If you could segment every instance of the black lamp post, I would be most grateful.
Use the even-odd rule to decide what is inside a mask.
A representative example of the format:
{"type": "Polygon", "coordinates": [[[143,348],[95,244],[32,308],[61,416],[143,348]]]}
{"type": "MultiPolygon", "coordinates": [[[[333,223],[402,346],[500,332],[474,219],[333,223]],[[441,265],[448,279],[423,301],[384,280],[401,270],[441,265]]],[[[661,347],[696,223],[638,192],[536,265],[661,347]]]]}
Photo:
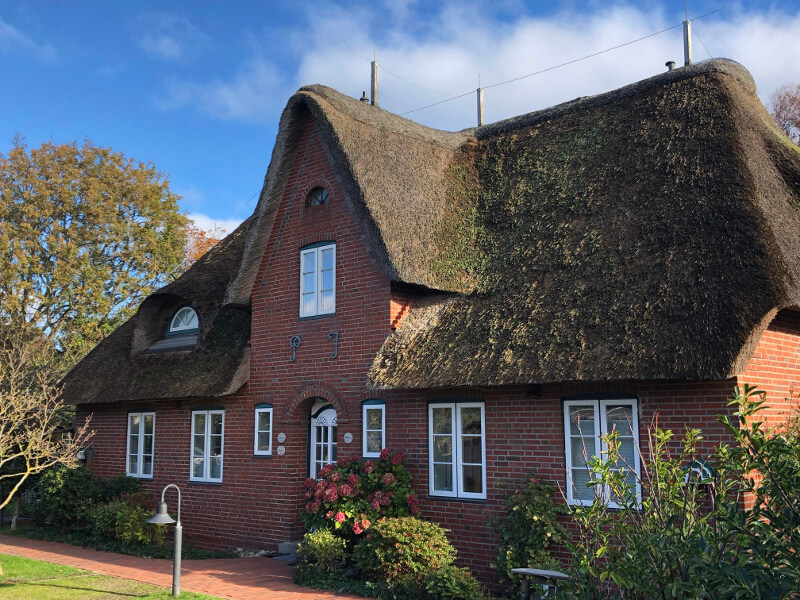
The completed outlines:
{"type": "Polygon", "coordinates": [[[180,595],[180,580],[182,537],[182,528],[180,516],[181,506],[181,493],[179,487],[174,484],[168,484],[162,491],[161,500],[157,505],[157,511],[151,518],[146,521],[148,524],[165,525],[175,523],[175,534],[173,560],[173,570],[172,595],[176,597],[180,595]],[[178,517],[177,522],[167,513],[167,506],[164,500],[164,494],[169,487],[174,487],[178,493],[178,517]]]}

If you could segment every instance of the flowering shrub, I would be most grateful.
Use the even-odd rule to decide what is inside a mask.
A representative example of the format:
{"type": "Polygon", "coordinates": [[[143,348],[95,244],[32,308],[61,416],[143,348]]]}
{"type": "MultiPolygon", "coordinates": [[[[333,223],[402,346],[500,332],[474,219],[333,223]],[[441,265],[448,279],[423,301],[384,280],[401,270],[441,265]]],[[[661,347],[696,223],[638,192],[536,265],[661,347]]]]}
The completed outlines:
{"type": "Polygon", "coordinates": [[[405,453],[384,449],[377,460],[360,461],[358,455],[320,469],[319,479],[308,478],[305,483],[305,495],[307,500],[302,517],[308,530],[331,530],[337,535],[351,540],[367,531],[379,518],[415,515],[419,512],[418,501],[411,488],[411,475],[403,464],[405,453]]]}

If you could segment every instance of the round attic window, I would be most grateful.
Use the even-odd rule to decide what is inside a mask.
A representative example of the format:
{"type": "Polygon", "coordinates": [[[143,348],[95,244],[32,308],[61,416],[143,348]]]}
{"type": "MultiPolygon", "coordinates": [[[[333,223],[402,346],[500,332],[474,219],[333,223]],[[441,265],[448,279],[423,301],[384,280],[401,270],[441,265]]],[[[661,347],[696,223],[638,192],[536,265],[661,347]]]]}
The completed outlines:
{"type": "Polygon", "coordinates": [[[190,331],[198,329],[198,318],[195,310],[188,306],[184,306],[175,313],[170,323],[169,329],[169,333],[177,333],[190,331]]]}
{"type": "Polygon", "coordinates": [[[328,191],[321,187],[317,187],[312,189],[308,196],[308,205],[313,207],[322,205],[327,204],[329,200],[329,196],[328,191]]]}

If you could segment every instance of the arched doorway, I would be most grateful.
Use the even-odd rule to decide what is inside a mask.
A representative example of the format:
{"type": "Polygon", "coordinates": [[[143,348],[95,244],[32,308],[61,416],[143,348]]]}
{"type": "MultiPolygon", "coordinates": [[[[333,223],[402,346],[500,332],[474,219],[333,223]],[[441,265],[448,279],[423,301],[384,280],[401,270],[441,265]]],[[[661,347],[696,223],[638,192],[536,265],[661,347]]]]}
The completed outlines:
{"type": "Polygon", "coordinates": [[[309,477],[316,478],[319,472],[324,466],[336,462],[337,458],[337,414],[335,408],[327,402],[319,401],[312,406],[310,417],[309,462],[309,477]]]}

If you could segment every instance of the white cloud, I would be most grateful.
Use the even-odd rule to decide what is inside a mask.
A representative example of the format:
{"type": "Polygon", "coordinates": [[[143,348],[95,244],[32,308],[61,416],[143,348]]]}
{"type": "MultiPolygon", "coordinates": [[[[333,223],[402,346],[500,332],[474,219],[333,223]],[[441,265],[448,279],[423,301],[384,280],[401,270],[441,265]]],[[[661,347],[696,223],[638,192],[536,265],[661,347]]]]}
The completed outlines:
{"type": "Polygon", "coordinates": [[[0,18],[0,51],[14,53],[30,55],[39,60],[47,62],[53,62],[56,58],[56,52],[52,45],[45,43],[39,43],[15,27],[0,18]]]}
{"type": "MultiPolygon", "coordinates": [[[[375,46],[379,63],[385,67],[380,76],[380,106],[400,114],[476,88],[479,73],[484,87],[579,58],[682,23],[681,11],[665,13],[659,9],[646,10],[627,4],[596,4],[593,12],[564,10],[545,17],[530,17],[521,10],[513,21],[497,19],[473,3],[446,2],[430,14],[430,8],[412,0],[385,0],[383,7],[351,9],[330,2],[307,9],[307,24],[299,26],[288,49],[299,57],[295,72],[282,74],[265,50],[253,45],[252,54],[231,77],[205,82],[173,80],[161,104],[163,108],[193,107],[217,118],[271,123],[292,92],[302,85],[321,82],[356,98],[369,89],[370,65],[354,52],[370,60],[375,46]],[[427,9],[424,22],[417,10],[427,9]]],[[[667,59],[682,65],[682,29],[678,28],[558,69],[485,90],[485,113],[487,122],[522,114],[583,96],[605,92],[664,71],[667,59]]],[[[741,61],[753,74],[763,101],[781,84],[800,80],[800,13],[750,12],[735,7],[694,22],[694,30],[713,54],[741,61]]],[[[406,116],[441,129],[460,129],[476,125],[475,94],[471,93],[463,98],[406,116]]],[[[709,58],[696,36],[694,42],[694,61],[709,58]]]]}
{"type": "Polygon", "coordinates": [[[185,17],[178,15],[158,13],[151,13],[140,16],[134,23],[135,35],[140,46],[147,54],[157,59],[177,61],[200,52],[209,43],[209,36],[203,31],[194,25],[185,17]]]}
{"type": "Polygon", "coordinates": [[[228,234],[234,231],[243,221],[243,219],[230,218],[226,219],[214,219],[202,213],[189,213],[188,218],[199,228],[213,235],[228,234]]]}

